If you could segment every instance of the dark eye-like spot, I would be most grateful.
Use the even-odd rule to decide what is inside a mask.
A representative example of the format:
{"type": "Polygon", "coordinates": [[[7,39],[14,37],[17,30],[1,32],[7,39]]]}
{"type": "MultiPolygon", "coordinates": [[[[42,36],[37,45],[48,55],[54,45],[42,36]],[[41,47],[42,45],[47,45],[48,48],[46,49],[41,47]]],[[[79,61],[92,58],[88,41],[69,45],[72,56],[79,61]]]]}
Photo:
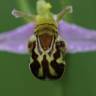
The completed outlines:
{"type": "Polygon", "coordinates": [[[61,63],[60,64],[55,61],[57,60],[53,60],[51,63],[52,68],[56,71],[57,75],[57,78],[60,78],[62,75],[64,71],[64,65],[65,64],[61,63]]]}
{"type": "Polygon", "coordinates": [[[44,77],[47,77],[49,71],[48,62],[45,55],[43,56],[42,65],[43,69],[44,77]]]}
{"type": "Polygon", "coordinates": [[[28,48],[31,48],[32,46],[32,42],[28,42],[28,48]]]}
{"type": "Polygon", "coordinates": [[[38,77],[38,71],[40,67],[40,66],[39,62],[35,60],[35,61],[30,64],[30,68],[32,73],[37,77],[38,77]]]}
{"type": "Polygon", "coordinates": [[[60,42],[56,42],[57,47],[65,47],[65,45],[64,41],[58,41],[60,42]]]}

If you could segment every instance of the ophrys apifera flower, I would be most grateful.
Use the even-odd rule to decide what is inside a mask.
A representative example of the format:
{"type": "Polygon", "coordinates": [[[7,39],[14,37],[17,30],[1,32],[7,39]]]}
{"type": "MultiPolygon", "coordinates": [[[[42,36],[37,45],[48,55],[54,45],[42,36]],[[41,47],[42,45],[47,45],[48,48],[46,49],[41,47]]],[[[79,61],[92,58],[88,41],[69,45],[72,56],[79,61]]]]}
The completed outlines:
{"type": "Polygon", "coordinates": [[[77,26],[73,24],[68,24],[68,23],[63,21],[62,19],[64,15],[66,12],[68,13],[72,12],[72,7],[68,6],[59,13],[56,15],[55,15],[50,11],[52,6],[51,5],[51,4],[46,2],[43,0],[38,0],[37,5],[37,15],[26,14],[26,13],[19,11],[15,10],[11,13],[17,17],[23,17],[28,20],[32,20],[33,23],[31,23],[16,29],[10,32],[4,33],[1,34],[1,36],[0,41],[2,46],[0,47],[1,49],[13,52],[20,53],[25,53],[29,52],[31,58],[30,63],[30,67],[31,71],[37,78],[42,79],[58,79],[63,75],[65,68],[66,64],[64,59],[62,58],[66,55],[64,54],[69,52],[72,53],[80,52],[91,51],[92,51],[96,50],[95,41],[96,33],[94,32],[89,32],[92,30],[85,29],[77,26]]]}

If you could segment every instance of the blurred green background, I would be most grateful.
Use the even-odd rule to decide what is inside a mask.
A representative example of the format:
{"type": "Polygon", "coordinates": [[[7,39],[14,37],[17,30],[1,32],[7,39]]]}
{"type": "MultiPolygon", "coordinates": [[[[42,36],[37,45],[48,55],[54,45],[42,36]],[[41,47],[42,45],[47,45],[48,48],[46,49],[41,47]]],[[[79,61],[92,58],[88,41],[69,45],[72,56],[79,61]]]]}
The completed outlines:
{"type": "MultiPolygon", "coordinates": [[[[66,59],[66,61],[68,65],[67,70],[63,79],[62,80],[52,81],[41,81],[33,77],[33,76],[29,70],[28,66],[29,60],[29,56],[27,55],[19,55],[11,53],[5,52],[0,52],[0,96],[96,96],[96,52],[92,52],[82,53],[71,55],[73,54],[67,54],[66,59]]],[[[96,0],[47,0],[53,3],[53,12],[58,12],[62,9],[64,5],[68,4],[72,4],[74,10],[72,15],[68,17],[72,17],[71,18],[67,18],[68,21],[73,22],[79,25],[92,29],[96,29],[96,0]]],[[[20,6],[19,2],[23,2],[25,0],[7,0],[9,1],[4,0],[0,0],[0,32],[7,31],[15,28],[26,23],[22,20],[24,19],[15,19],[12,15],[11,17],[11,12],[13,8],[20,9],[20,6]]],[[[35,1],[38,1],[36,0],[27,0],[31,9],[32,13],[35,13],[35,1]]]]}

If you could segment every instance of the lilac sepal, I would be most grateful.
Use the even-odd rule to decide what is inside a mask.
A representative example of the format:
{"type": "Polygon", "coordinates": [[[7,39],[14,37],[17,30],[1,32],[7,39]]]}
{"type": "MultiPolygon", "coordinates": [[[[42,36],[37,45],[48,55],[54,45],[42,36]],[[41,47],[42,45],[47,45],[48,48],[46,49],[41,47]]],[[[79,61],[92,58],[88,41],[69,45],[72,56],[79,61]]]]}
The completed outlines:
{"type": "Polygon", "coordinates": [[[61,36],[66,42],[67,44],[67,52],[70,53],[85,52],[92,51],[96,51],[96,30],[92,30],[78,26],[75,24],[70,24],[66,22],[62,21],[61,21],[58,28],[60,29],[58,29],[61,36]]]}
{"type": "Polygon", "coordinates": [[[27,24],[13,30],[6,32],[0,34],[0,50],[5,51],[17,53],[24,54],[28,52],[27,49],[27,42],[29,38],[33,33],[34,28],[34,24],[30,23],[31,24],[27,24]]]}
{"type": "MultiPolygon", "coordinates": [[[[62,21],[61,21],[58,27],[59,33],[63,39],[64,39],[67,44],[67,52],[72,53],[83,52],[92,51],[96,51],[96,32],[95,30],[91,30],[84,28],[81,27],[74,24],[70,24],[66,22],[62,21]]],[[[34,28],[34,24],[30,23],[20,27],[8,32],[1,33],[0,36],[0,50],[5,51],[6,51],[22,54],[26,54],[28,52],[27,49],[27,42],[29,38],[33,33],[34,28]]]]}

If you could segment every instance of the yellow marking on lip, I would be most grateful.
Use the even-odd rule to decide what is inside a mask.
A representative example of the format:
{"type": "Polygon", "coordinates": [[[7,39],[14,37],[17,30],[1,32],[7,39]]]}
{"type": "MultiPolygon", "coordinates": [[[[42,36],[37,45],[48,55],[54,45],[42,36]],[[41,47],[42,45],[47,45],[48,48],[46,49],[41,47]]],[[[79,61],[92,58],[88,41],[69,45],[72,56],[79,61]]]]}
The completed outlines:
{"type": "Polygon", "coordinates": [[[50,65],[50,62],[54,59],[53,55],[49,56],[50,55],[46,54],[46,58],[50,65]]]}
{"type": "Polygon", "coordinates": [[[50,64],[49,66],[49,71],[52,76],[56,76],[57,75],[55,71],[51,66],[50,64]]]}
{"type": "Polygon", "coordinates": [[[37,59],[41,66],[41,63],[43,59],[43,55],[39,55],[37,59]]]}
{"type": "Polygon", "coordinates": [[[41,76],[39,77],[43,76],[43,72],[42,65],[39,69],[38,74],[38,76],[41,76]]]}
{"type": "Polygon", "coordinates": [[[31,37],[30,35],[29,42],[33,42],[36,41],[36,36],[33,34],[31,37]]]}
{"type": "Polygon", "coordinates": [[[58,62],[59,64],[64,62],[62,57],[60,57],[56,60],[57,64],[58,62]]]}

